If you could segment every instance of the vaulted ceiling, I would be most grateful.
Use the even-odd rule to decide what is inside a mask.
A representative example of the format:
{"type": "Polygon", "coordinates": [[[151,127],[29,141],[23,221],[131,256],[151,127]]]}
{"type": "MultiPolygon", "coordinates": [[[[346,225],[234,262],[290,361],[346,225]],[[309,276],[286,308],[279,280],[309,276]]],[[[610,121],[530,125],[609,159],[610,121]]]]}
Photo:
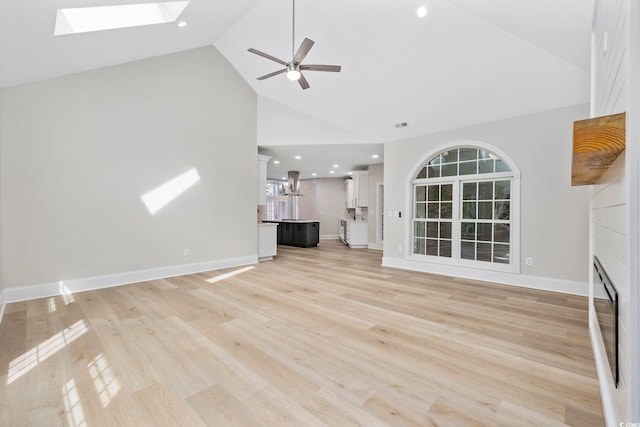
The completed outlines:
{"type": "MultiPolygon", "coordinates": [[[[306,145],[376,144],[551,109],[588,102],[590,75],[590,30],[595,0],[296,0],[296,48],[305,36],[316,42],[304,62],[343,65],[340,73],[306,72],[311,88],[305,91],[282,75],[258,82],[255,78],[278,69],[280,65],[247,52],[252,47],[288,61],[292,55],[292,19],[291,0],[192,0],[180,18],[189,24],[183,28],[166,24],[54,37],[53,30],[57,8],[114,5],[112,0],[55,0],[41,1],[3,0],[0,4],[0,87],[11,86],[202,46],[215,45],[259,95],[258,144],[274,151],[280,147],[306,145]],[[419,19],[415,12],[420,3],[428,6],[428,16],[419,19]],[[394,125],[402,121],[409,125],[398,129],[394,125]]],[[[136,2],[124,0],[116,4],[136,2]]]]}

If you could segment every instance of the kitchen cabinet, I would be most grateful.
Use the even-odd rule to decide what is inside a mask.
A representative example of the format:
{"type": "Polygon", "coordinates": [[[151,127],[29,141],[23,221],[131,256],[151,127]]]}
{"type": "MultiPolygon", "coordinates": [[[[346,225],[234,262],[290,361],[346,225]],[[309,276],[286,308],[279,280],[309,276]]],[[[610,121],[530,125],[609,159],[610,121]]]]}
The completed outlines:
{"type": "Polygon", "coordinates": [[[368,222],[362,221],[354,221],[342,219],[340,223],[339,235],[341,240],[351,248],[368,248],[368,222]]]}
{"type": "Polygon", "coordinates": [[[258,155],[258,165],[257,163],[258,171],[257,194],[257,205],[266,205],[267,168],[267,164],[271,157],[270,156],[258,155]]]}
{"type": "Polygon", "coordinates": [[[258,261],[265,261],[272,260],[277,254],[277,234],[279,226],[275,223],[260,223],[258,226],[258,261]]]}
{"type": "Polygon", "coordinates": [[[352,178],[345,180],[345,186],[346,208],[368,207],[368,171],[358,171],[353,173],[352,178]]]}
{"type": "Polygon", "coordinates": [[[281,221],[268,221],[279,224],[277,234],[277,243],[280,245],[303,247],[316,247],[319,242],[319,221],[299,220],[283,220],[281,221]]]}
{"type": "Polygon", "coordinates": [[[345,205],[347,209],[354,208],[355,208],[354,202],[353,183],[354,185],[353,179],[349,179],[345,180],[345,205]]]}

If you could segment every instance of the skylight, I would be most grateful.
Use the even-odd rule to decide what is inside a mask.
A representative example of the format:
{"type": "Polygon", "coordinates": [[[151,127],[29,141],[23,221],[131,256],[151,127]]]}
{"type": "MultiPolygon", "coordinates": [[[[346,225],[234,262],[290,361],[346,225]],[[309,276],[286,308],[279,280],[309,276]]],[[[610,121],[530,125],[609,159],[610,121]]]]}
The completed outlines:
{"type": "Polygon", "coordinates": [[[109,6],[74,8],[58,9],[56,19],[54,35],[62,35],[131,27],[174,22],[188,5],[189,1],[172,1],[168,2],[135,4],[109,6]]]}

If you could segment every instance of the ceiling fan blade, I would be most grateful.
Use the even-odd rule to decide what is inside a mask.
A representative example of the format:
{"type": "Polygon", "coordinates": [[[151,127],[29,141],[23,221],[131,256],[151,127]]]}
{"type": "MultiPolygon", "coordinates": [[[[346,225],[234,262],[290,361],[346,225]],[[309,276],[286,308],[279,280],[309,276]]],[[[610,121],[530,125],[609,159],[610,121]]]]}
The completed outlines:
{"type": "Polygon", "coordinates": [[[264,80],[271,77],[281,74],[287,71],[286,67],[285,69],[282,69],[257,78],[257,80],[264,80]]]}
{"type": "Polygon", "coordinates": [[[263,57],[286,66],[287,62],[263,52],[257,50],[252,48],[251,47],[248,51],[255,54],[263,57]]]}
{"type": "Polygon", "coordinates": [[[301,74],[299,79],[298,80],[299,83],[303,90],[304,89],[308,89],[310,86],[304,75],[301,74]]]}
{"type": "Polygon", "coordinates": [[[318,71],[333,72],[340,72],[341,70],[341,66],[337,65],[300,65],[300,70],[318,71]]]}
{"type": "Polygon", "coordinates": [[[305,38],[298,49],[294,56],[293,61],[294,64],[300,64],[302,61],[306,56],[314,44],[315,42],[307,38],[305,38]]]}

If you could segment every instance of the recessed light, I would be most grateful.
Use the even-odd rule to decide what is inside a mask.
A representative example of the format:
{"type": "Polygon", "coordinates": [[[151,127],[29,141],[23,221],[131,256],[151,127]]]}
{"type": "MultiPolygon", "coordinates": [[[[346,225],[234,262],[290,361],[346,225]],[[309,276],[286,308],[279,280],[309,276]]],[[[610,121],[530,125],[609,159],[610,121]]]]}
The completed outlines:
{"type": "Polygon", "coordinates": [[[274,164],[278,164],[281,162],[278,160],[274,160],[273,162],[274,164]]]}
{"type": "Polygon", "coordinates": [[[287,178],[285,177],[280,178],[283,180],[287,180],[287,178]]]}
{"type": "Polygon", "coordinates": [[[347,175],[353,175],[353,172],[351,171],[347,173],[349,174],[347,175]]]}
{"type": "Polygon", "coordinates": [[[328,173],[333,174],[335,174],[335,172],[336,171],[332,170],[328,173]]]}
{"type": "Polygon", "coordinates": [[[317,173],[312,173],[311,175],[315,177],[316,175],[317,177],[317,173]]]}
{"type": "Polygon", "coordinates": [[[177,26],[180,28],[186,27],[187,26],[187,22],[183,20],[182,20],[178,22],[177,26]]]}
{"type": "Polygon", "coordinates": [[[333,167],[333,168],[337,168],[340,166],[338,164],[334,164],[333,167]]]}
{"type": "Polygon", "coordinates": [[[419,18],[424,18],[427,14],[428,11],[426,6],[423,5],[423,6],[418,7],[416,13],[419,18]]]}
{"type": "Polygon", "coordinates": [[[295,158],[296,160],[300,160],[301,158],[301,156],[300,155],[296,155],[295,158]]]}
{"type": "Polygon", "coordinates": [[[376,159],[379,158],[379,155],[377,154],[374,154],[373,153],[372,158],[376,159]]]}

